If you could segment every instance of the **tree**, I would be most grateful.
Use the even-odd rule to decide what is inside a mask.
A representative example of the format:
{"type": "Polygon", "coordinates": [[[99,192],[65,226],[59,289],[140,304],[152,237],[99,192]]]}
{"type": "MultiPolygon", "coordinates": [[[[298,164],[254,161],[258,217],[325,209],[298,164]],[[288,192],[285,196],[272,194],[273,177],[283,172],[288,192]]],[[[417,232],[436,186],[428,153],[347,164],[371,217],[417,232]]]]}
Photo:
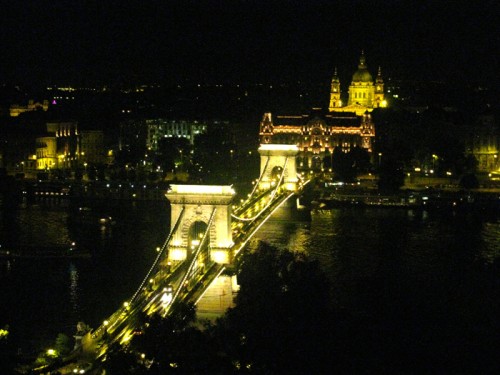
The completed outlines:
{"type": "Polygon", "coordinates": [[[164,374],[168,373],[187,374],[213,373],[222,374],[244,373],[267,374],[303,374],[307,373],[328,374],[344,370],[340,344],[346,341],[338,339],[339,325],[335,325],[335,317],[330,298],[330,283],[317,262],[310,259],[304,254],[280,250],[265,243],[260,243],[256,251],[242,256],[237,275],[240,287],[235,306],[213,325],[208,325],[201,329],[195,322],[194,305],[181,303],[173,310],[173,314],[165,318],[155,315],[143,324],[144,334],[134,337],[128,352],[114,351],[108,357],[106,367],[110,373],[122,373],[139,374],[147,370],[140,364],[140,360],[132,358],[131,353],[145,353],[150,365],[147,374],[164,374]]]}
{"type": "Polygon", "coordinates": [[[404,173],[402,163],[396,160],[387,158],[383,159],[379,169],[379,178],[378,187],[381,191],[390,193],[398,191],[400,187],[404,185],[404,173]]]}
{"type": "Polygon", "coordinates": [[[14,373],[14,369],[16,364],[15,348],[10,339],[9,340],[10,329],[8,325],[7,325],[0,329],[0,373],[7,374],[14,373]]]}
{"type": "Polygon", "coordinates": [[[174,137],[170,138],[164,138],[159,141],[158,148],[158,152],[155,161],[155,163],[162,166],[163,170],[170,171],[174,170],[178,166],[183,169],[185,164],[189,164],[191,147],[188,140],[182,137],[174,137]]]}
{"type": "Polygon", "coordinates": [[[106,361],[102,362],[100,366],[109,374],[113,375],[126,374],[142,374],[147,373],[143,366],[139,364],[137,355],[131,351],[127,350],[122,347],[118,343],[114,343],[111,347],[108,352],[107,356],[106,361]]]}
{"type": "Polygon", "coordinates": [[[72,348],[72,340],[66,335],[62,333],[59,333],[56,338],[55,345],[55,350],[62,356],[69,354],[72,348]]]}
{"type": "Polygon", "coordinates": [[[144,334],[136,337],[132,342],[132,346],[135,351],[146,354],[152,361],[150,368],[148,373],[159,374],[171,373],[188,374],[213,373],[225,373],[224,369],[231,369],[230,362],[221,357],[209,331],[203,331],[193,324],[195,320],[195,308],[193,304],[180,303],[172,308],[172,314],[165,318],[158,315],[153,316],[144,326],[144,334]]]}
{"type": "Polygon", "coordinates": [[[479,187],[479,182],[475,174],[469,173],[467,174],[466,174],[460,179],[459,183],[460,187],[464,188],[465,189],[474,189],[479,187]]]}
{"type": "Polygon", "coordinates": [[[216,328],[225,351],[233,362],[252,373],[328,373],[333,367],[331,349],[332,339],[330,325],[330,288],[326,276],[321,271],[317,262],[309,260],[305,255],[292,253],[288,251],[281,251],[265,243],[261,243],[257,251],[243,256],[241,269],[238,275],[240,290],[236,299],[236,307],[230,310],[218,324],[216,328]]]}
{"type": "Polygon", "coordinates": [[[336,179],[346,182],[352,182],[355,178],[355,172],[352,166],[353,162],[349,156],[345,153],[344,153],[340,147],[336,147],[333,152],[332,159],[332,167],[334,174],[335,172],[336,179]]]}
{"type": "Polygon", "coordinates": [[[345,154],[340,147],[336,147],[334,150],[332,155],[327,155],[323,161],[325,166],[329,167],[331,165],[337,179],[346,182],[353,182],[359,174],[367,172],[370,167],[370,158],[368,152],[364,149],[359,147],[355,147],[345,154]]]}
{"type": "Polygon", "coordinates": [[[208,129],[207,133],[201,134],[197,136],[192,165],[190,170],[190,174],[196,180],[205,183],[214,183],[218,184],[225,183],[233,183],[233,177],[236,173],[236,146],[231,138],[231,134],[221,126],[213,126],[208,129]]]}

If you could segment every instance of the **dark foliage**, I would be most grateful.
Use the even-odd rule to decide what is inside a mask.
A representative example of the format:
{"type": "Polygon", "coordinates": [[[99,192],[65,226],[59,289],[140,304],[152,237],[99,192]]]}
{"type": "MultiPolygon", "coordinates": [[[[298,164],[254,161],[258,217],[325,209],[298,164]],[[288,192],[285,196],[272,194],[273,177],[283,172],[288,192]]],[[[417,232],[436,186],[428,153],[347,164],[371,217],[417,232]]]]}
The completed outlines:
{"type": "Polygon", "coordinates": [[[155,162],[156,164],[161,165],[164,170],[169,171],[174,171],[177,165],[182,169],[189,160],[190,159],[189,155],[191,148],[191,146],[186,138],[178,137],[174,137],[170,138],[166,138],[160,139],[158,144],[159,150],[155,162]]]}
{"type": "Polygon", "coordinates": [[[233,174],[236,164],[236,147],[233,141],[231,132],[222,125],[210,126],[206,133],[197,136],[192,165],[190,171],[193,181],[209,184],[229,184],[233,182],[233,174]]]}
{"type": "Polygon", "coordinates": [[[335,356],[333,345],[333,331],[331,325],[331,311],[329,307],[329,283],[316,262],[311,261],[301,254],[294,254],[287,251],[281,251],[262,242],[257,252],[244,256],[238,279],[241,288],[237,298],[237,306],[228,312],[224,318],[220,320],[216,330],[220,343],[224,350],[242,372],[261,374],[277,374],[330,373],[335,356]]]}
{"type": "Polygon", "coordinates": [[[403,167],[401,163],[393,159],[391,159],[387,156],[381,163],[379,170],[379,181],[378,185],[379,189],[383,192],[394,192],[398,190],[404,183],[404,176],[403,167]]]}
{"type": "Polygon", "coordinates": [[[359,147],[355,147],[347,153],[342,152],[341,147],[336,147],[333,152],[334,155],[326,156],[324,161],[325,165],[329,167],[331,164],[337,180],[345,182],[354,182],[356,178],[359,174],[367,172],[369,170],[370,162],[369,154],[366,150],[359,147]]]}
{"type": "Polygon", "coordinates": [[[466,174],[461,178],[459,183],[461,188],[467,189],[471,189],[478,188],[479,186],[479,182],[475,174],[466,174]]]}
{"type": "MultiPolygon", "coordinates": [[[[16,352],[14,346],[7,333],[7,336],[0,336],[0,374],[8,374],[13,373],[17,362],[16,352]]],[[[0,328],[1,329],[5,329],[8,333],[9,327],[8,325],[0,328]]]]}
{"type": "Polygon", "coordinates": [[[317,262],[312,261],[302,254],[296,254],[261,243],[257,252],[244,255],[238,276],[241,288],[237,298],[237,305],[214,325],[201,326],[195,324],[195,310],[193,305],[180,304],[173,315],[166,318],[155,316],[144,325],[144,334],[134,338],[130,352],[113,351],[110,355],[105,367],[111,374],[123,372],[138,374],[144,373],[157,374],[223,374],[244,373],[267,374],[302,374],[307,373],[326,374],[343,362],[336,358],[335,332],[330,305],[330,288],[326,277],[321,271],[317,262]],[[146,353],[146,360],[153,360],[149,366],[132,357],[132,353],[146,353]]]}
{"type": "MultiPolygon", "coordinates": [[[[195,317],[195,310],[194,305],[181,303],[175,307],[173,314],[166,318],[156,315],[150,319],[143,335],[138,336],[133,342],[133,350],[139,353],[146,353],[146,359],[152,362],[147,370],[147,374],[179,374],[228,373],[230,369],[230,362],[225,358],[221,356],[213,342],[210,331],[203,331],[193,324],[195,317]]],[[[135,369],[135,373],[141,373],[146,370],[146,366],[135,369]]]]}

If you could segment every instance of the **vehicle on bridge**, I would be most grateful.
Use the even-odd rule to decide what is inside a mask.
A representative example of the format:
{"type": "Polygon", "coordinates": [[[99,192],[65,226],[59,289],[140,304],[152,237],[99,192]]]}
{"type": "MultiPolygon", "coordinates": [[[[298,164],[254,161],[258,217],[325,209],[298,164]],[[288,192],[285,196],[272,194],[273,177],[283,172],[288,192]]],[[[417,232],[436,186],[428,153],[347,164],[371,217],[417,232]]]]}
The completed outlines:
{"type": "Polygon", "coordinates": [[[172,301],[173,297],[173,286],[171,285],[167,285],[167,287],[163,288],[161,300],[163,307],[165,307],[169,305],[172,301]]]}

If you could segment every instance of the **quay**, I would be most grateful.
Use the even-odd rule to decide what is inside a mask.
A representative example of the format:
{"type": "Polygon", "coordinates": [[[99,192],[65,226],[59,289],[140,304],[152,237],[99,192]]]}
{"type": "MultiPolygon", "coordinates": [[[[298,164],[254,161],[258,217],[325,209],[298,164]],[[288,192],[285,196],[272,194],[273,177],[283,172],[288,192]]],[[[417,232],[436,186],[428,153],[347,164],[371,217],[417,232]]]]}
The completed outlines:
{"type": "Polygon", "coordinates": [[[500,213],[500,192],[492,192],[470,191],[463,190],[459,191],[453,191],[433,189],[417,190],[403,190],[397,193],[389,195],[380,194],[379,192],[370,190],[357,190],[353,191],[343,190],[326,190],[321,192],[319,197],[315,202],[314,207],[324,209],[340,207],[370,207],[391,208],[426,209],[430,210],[434,209],[473,210],[483,210],[500,213]]]}

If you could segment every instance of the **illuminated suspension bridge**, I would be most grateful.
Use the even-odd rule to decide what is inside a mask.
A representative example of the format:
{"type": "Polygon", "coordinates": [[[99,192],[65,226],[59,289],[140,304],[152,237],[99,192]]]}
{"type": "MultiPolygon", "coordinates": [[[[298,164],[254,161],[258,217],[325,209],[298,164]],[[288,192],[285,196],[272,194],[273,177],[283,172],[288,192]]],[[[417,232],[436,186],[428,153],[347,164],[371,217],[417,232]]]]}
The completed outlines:
{"type": "Polygon", "coordinates": [[[141,326],[141,318],[144,314],[148,315],[159,314],[164,317],[172,313],[180,302],[198,303],[213,282],[227,267],[236,263],[245,246],[259,229],[283,204],[300,191],[308,181],[300,181],[297,175],[295,165],[296,146],[284,145],[262,145],[259,150],[261,157],[261,173],[252,191],[247,198],[237,206],[232,205],[235,193],[231,186],[197,185],[172,185],[166,195],[171,204],[171,230],[144,278],[130,300],[126,302],[97,328],[82,339],[82,348],[84,353],[91,353],[97,357],[103,356],[114,343],[126,345],[141,326]]]}

